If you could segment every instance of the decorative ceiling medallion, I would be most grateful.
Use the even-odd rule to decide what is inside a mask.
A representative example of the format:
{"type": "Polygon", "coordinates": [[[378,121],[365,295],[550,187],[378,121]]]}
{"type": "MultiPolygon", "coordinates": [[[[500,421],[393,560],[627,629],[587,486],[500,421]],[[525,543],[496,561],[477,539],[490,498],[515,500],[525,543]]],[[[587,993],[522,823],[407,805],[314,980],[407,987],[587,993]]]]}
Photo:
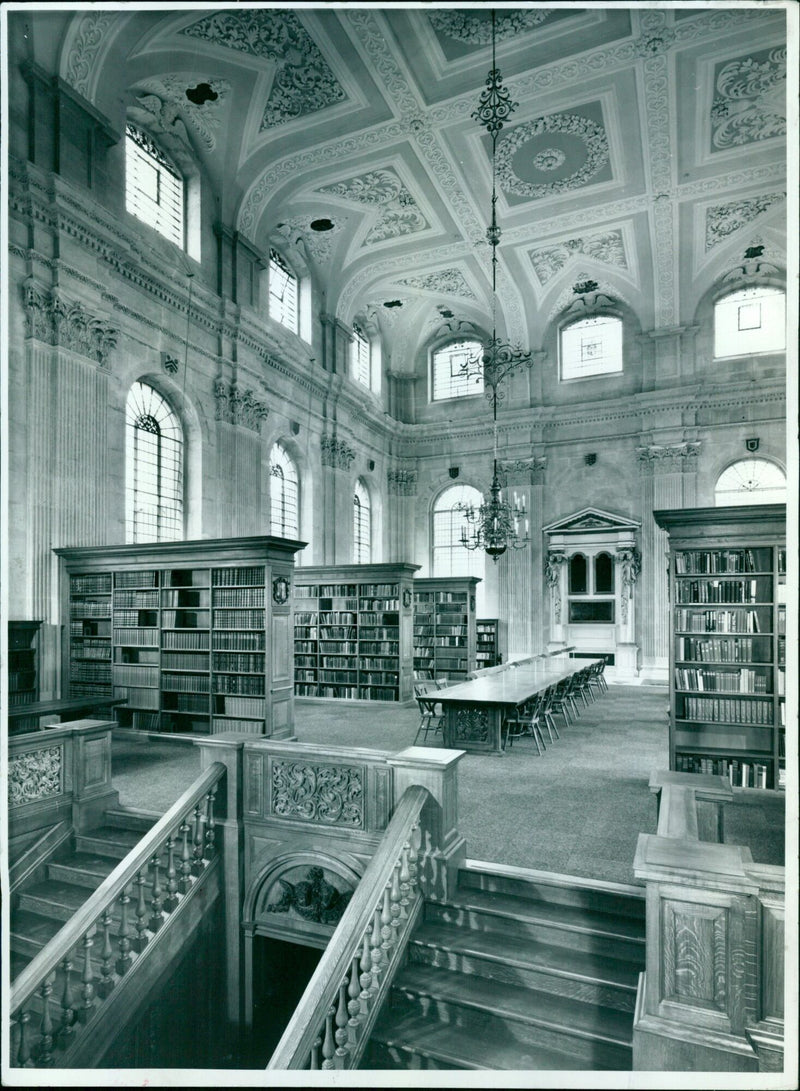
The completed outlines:
{"type": "Polygon", "coordinates": [[[273,61],[278,65],[260,127],[261,131],[317,111],[345,99],[345,93],[320,51],[295,14],[288,10],[247,9],[214,13],[183,29],[182,34],[202,39],[216,45],[273,61]]]}
{"type": "MultiPolygon", "coordinates": [[[[576,114],[554,114],[518,125],[497,143],[497,177],[504,192],[535,198],[541,198],[583,186],[609,162],[609,147],[606,133],[602,126],[587,118],[576,114]],[[584,145],[585,160],[570,174],[565,177],[548,182],[537,183],[523,180],[512,166],[512,160],[520,149],[544,133],[559,133],[578,138],[584,145]]],[[[533,156],[533,165],[537,166],[533,156]]],[[[553,165],[548,170],[556,169],[553,165]]]]}
{"type": "Polygon", "coordinates": [[[717,68],[715,80],[715,96],[711,107],[712,151],[724,150],[786,134],[786,47],[765,50],[733,60],[717,68]]]}
{"type": "Polygon", "coordinates": [[[187,98],[187,87],[190,82],[197,82],[196,77],[179,74],[168,74],[146,80],[133,90],[136,97],[135,108],[145,114],[144,122],[157,132],[175,131],[175,124],[179,119],[192,129],[206,149],[215,150],[217,139],[217,134],[221,124],[223,108],[231,90],[229,81],[215,77],[206,77],[205,82],[213,90],[215,97],[198,106],[187,98]]]}
{"type": "Polygon", "coordinates": [[[564,163],[566,158],[564,153],[561,149],[553,148],[546,148],[534,156],[532,162],[534,167],[540,171],[547,172],[555,170],[561,167],[564,163]]]}
{"type": "Polygon", "coordinates": [[[726,203],[708,208],[706,214],[705,248],[707,252],[745,225],[751,222],[769,208],[785,199],[785,193],[773,193],[726,203]]]}
{"type": "MultiPolygon", "coordinates": [[[[492,26],[489,14],[471,10],[455,11],[451,10],[430,11],[428,18],[435,31],[457,40],[471,44],[484,45],[490,44],[492,39],[492,26]]],[[[552,9],[540,8],[535,10],[496,11],[496,41],[500,42],[511,38],[542,23],[552,14],[552,9]]]]}
{"type": "Polygon", "coordinates": [[[470,299],[476,299],[475,295],[458,269],[451,268],[418,276],[414,276],[398,279],[397,283],[424,291],[437,292],[443,294],[458,296],[470,299]]]}
{"type": "Polygon", "coordinates": [[[343,198],[354,203],[376,207],[378,211],[377,219],[370,228],[362,245],[379,242],[424,230],[429,224],[418,207],[414,198],[393,169],[378,169],[344,181],[321,187],[316,192],[343,198]]]}
{"type": "Polygon", "coordinates": [[[619,229],[594,235],[569,239],[556,245],[537,249],[530,252],[530,256],[539,281],[544,285],[563,268],[572,257],[579,254],[592,258],[605,264],[628,269],[622,233],[619,229]]]}

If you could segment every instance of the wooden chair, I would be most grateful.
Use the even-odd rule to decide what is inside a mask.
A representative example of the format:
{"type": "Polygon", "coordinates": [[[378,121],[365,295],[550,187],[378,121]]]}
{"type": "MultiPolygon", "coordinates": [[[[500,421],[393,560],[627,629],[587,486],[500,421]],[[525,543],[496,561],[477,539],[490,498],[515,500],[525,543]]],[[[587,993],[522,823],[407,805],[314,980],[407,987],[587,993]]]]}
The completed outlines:
{"type": "Polygon", "coordinates": [[[429,732],[433,731],[434,735],[442,729],[440,714],[436,710],[436,701],[424,685],[417,683],[414,687],[415,697],[420,713],[420,720],[413,745],[417,744],[422,733],[422,743],[426,742],[429,732]]]}
{"type": "Polygon", "coordinates": [[[547,688],[541,696],[541,701],[539,711],[539,720],[544,723],[548,731],[551,743],[560,738],[553,714],[552,703],[557,687],[555,684],[547,688]]]}
{"type": "Polygon", "coordinates": [[[608,685],[605,679],[604,674],[606,663],[604,658],[592,664],[588,679],[591,693],[597,692],[601,694],[607,691],[608,685]]]}
{"type": "Polygon", "coordinates": [[[505,719],[503,726],[506,744],[511,748],[514,739],[526,736],[532,737],[539,757],[546,748],[539,724],[540,711],[542,702],[540,697],[536,697],[524,705],[518,708],[505,719]]]}

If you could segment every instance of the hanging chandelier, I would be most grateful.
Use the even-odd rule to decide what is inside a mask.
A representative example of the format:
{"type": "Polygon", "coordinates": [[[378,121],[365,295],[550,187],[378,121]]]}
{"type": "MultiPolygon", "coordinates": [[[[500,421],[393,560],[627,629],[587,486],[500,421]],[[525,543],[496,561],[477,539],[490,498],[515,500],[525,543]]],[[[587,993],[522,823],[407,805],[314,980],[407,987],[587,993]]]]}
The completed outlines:
{"type": "Polygon", "coordinates": [[[521,549],[529,544],[527,512],[522,498],[515,498],[513,504],[504,498],[498,472],[497,445],[497,408],[504,395],[500,384],[521,366],[532,366],[532,354],[502,340],[497,333],[497,253],[501,232],[497,223],[496,150],[497,137],[516,106],[502,80],[496,61],[495,11],[491,11],[492,65],[476,109],[471,116],[488,131],[492,144],[491,160],[492,166],[491,220],[486,235],[491,249],[492,319],[492,332],[479,357],[464,361],[463,370],[471,374],[476,368],[482,371],[486,396],[492,405],[493,421],[493,473],[489,493],[479,507],[462,503],[455,507],[464,514],[465,521],[461,534],[461,545],[470,550],[482,549],[496,562],[509,549],[521,549]]]}

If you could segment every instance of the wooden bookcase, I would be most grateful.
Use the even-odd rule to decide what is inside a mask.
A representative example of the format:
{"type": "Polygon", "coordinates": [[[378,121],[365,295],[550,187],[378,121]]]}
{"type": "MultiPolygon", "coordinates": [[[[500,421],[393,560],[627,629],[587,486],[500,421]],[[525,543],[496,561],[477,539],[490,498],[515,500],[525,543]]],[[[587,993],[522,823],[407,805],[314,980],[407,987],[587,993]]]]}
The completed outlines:
{"type": "MultiPolygon", "coordinates": [[[[9,709],[31,704],[38,700],[39,690],[37,639],[41,622],[24,620],[16,621],[8,620],[8,705],[9,709]]],[[[16,734],[38,727],[38,717],[16,720],[14,727],[16,734]]]]}
{"type": "Polygon", "coordinates": [[[476,626],[476,665],[479,670],[496,665],[499,661],[499,619],[477,619],[476,626]]]}
{"type": "Polygon", "coordinates": [[[449,578],[415,578],[414,583],[414,672],[416,677],[429,679],[442,678],[453,681],[462,681],[476,667],[476,620],[475,609],[477,577],[453,577],[449,578]]]}
{"type": "Polygon", "coordinates": [[[670,611],[670,768],[679,771],[728,775],[734,786],[773,788],[782,787],[785,758],[784,696],[785,692],[785,504],[655,511],[655,520],[669,535],[670,611]]]}
{"type": "Polygon", "coordinates": [[[399,563],[332,566],[306,566],[297,570],[294,592],[294,650],[295,692],[297,696],[335,699],[403,702],[412,698],[412,578],[420,566],[399,563]]]}
{"type": "Polygon", "coordinates": [[[304,544],[271,536],[54,550],[62,559],[65,630],[63,674],[70,696],[118,697],[126,703],[114,711],[120,726],[149,731],[213,734],[234,731],[284,738],[293,734],[292,585],[293,555],[304,544]]]}

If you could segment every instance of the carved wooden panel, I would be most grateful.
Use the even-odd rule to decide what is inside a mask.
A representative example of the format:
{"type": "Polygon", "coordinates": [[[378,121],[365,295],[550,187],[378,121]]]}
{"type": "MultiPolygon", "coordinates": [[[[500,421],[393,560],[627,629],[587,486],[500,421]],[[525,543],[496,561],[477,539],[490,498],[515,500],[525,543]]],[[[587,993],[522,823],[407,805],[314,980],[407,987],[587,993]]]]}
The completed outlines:
{"type": "Polygon", "coordinates": [[[491,736],[492,713],[484,709],[456,707],[452,712],[453,736],[453,743],[466,742],[472,742],[489,743],[491,736]]]}
{"type": "Polygon", "coordinates": [[[275,816],[321,825],[360,829],[365,829],[365,792],[366,770],[363,766],[341,765],[282,760],[274,758],[270,760],[270,792],[269,813],[275,816]]]}
{"type": "Polygon", "coordinates": [[[106,778],[106,758],[107,742],[105,738],[86,740],[84,755],[84,787],[89,788],[105,782],[106,778]]]}
{"type": "Polygon", "coordinates": [[[293,636],[290,631],[290,617],[287,615],[273,616],[272,633],[272,658],[273,682],[290,680],[290,666],[291,660],[290,653],[293,636]]]}
{"type": "Polygon", "coordinates": [[[761,1019],[782,1020],[784,1016],[784,907],[762,904],[761,990],[761,1019]]]}
{"type": "Polygon", "coordinates": [[[261,814],[263,810],[263,760],[261,754],[244,752],[244,812],[251,814],[261,814]]]}
{"type": "Polygon", "coordinates": [[[664,903],[663,934],[663,965],[664,999],[712,1009],[724,1013],[727,1008],[728,910],[723,907],[674,902],[664,903]]]}
{"type": "Polygon", "coordinates": [[[59,795],[63,790],[63,746],[53,746],[30,751],[9,759],[8,766],[8,791],[9,805],[12,807],[59,795]]]}

